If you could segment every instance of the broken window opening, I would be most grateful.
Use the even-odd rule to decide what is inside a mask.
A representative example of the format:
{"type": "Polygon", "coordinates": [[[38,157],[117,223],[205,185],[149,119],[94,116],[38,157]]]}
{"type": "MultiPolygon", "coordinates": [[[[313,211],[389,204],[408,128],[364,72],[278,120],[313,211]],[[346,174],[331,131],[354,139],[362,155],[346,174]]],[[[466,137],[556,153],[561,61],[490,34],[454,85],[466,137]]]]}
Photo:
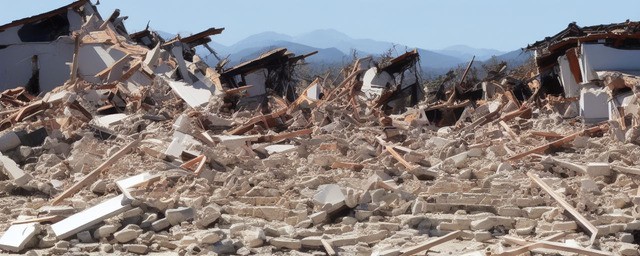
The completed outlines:
{"type": "Polygon", "coordinates": [[[26,91],[32,95],[37,95],[40,93],[39,76],[38,56],[37,55],[33,55],[31,59],[32,65],[32,74],[30,78],[25,87],[26,91]]]}
{"type": "Polygon", "coordinates": [[[24,24],[18,31],[18,35],[22,42],[50,42],[56,40],[58,37],[68,35],[70,34],[70,25],[67,16],[67,12],[65,12],[48,18],[37,22],[24,24]]]}

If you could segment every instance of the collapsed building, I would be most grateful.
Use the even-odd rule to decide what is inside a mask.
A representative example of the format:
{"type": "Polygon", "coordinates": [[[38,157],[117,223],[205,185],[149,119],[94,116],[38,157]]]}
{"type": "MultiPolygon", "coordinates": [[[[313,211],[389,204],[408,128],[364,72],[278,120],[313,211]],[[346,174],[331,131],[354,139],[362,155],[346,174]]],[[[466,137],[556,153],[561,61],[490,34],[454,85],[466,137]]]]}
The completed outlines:
{"type": "Polygon", "coordinates": [[[529,45],[526,49],[535,51],[535,58],[540,78],[541,89],[548,95],[563,96],[565,103],[558,106],[563,112],[565,117],[581,116],[586,122],[595,123],[607,120],[617,120],[624,126],[629,124],[630,120],[622,121],[626,115],[635,111],[627,108],[633,108],[636,98],[634,94],[640,62],[640,56],[638,36],[640,32],[640,25],[636,22],[628,21],[621,23],[581,27],[572,22],[567,28],[555,35],[529,45]]]}
{"type": "Polygon", "coordinates": [[[418,67],[419,55],[416,49],[405,53],[385,63],[380,67],[372,66],[364,74],[362,80],[363,84],[360,89],[368,100],[375,100],[375,106],[380,107],[387,113],[400,113],[405,112],[407,107],[411,107],[417,105],[419,101],[424,98],[424,92],[420,81],[418,67]]]}
{"type": "MultiPolygon", "coordinates": [[[[311,54],[296,56],[285,49],[273,49],[252,60],[226,69],[226,60],[211,68],[194,52],[198,45],[215,54],[208,44],[223,28],[212,28],[190,36],[165,39],[148,28],[129,35],[118,10],[104,21],[90,2],[81,0],[56,10],[1,26],[0,38],[1,76],[0,84],[0,156],[0,248],[3,252],[48,254],[163,253],[188,254],[415,255],[426,251],[430,255],[502,255],[574,253],[582,255],[638,255],[640,220],[637,174],[640,128],[632,125],[621,138],[614,121],[591,126],[563,120],[551,105],[575,101],[540,96],[542,87],[547,95],[562,95],[571,85],[556,86],[527,72],[511,74],[500,64],[482,80],[467,78],[473,59],[462,74],[451,73],[434,92],[424,93],[417,66],[419,57],[416,50],[378,63],[368,56],[346,66],[336,83],[318,77],[304,88],[295,86],[295,65],[311,54]]],[[[624,64],[611,60],[611,66],[583,70],[606,80],[598,71],[626,72],[604,83],[623,94],[635,85],[624,64]]],[[[636,102],[617,110],[634,115],[636,102]]],[[[542,74],[563,75],[552,69],[540,69],[542,74]]]]}
{"type": "Polygon", "coordinates": [[[277,48],[263,54],[255,59],[244,62],[228,69],[221,70],[220,78],[223,88],[234,89],[245,87],[247,97],[243,97],[237,104],[242,105],[247,105],[251,101],[263,103],[268,95],[268,90],[285,99],[290,102],[297,100],[296,81],[294,75],[295,64],[299,61],[304,59],[317,53],[317,51],[303,55],[296,56],[285,48],[277,48]]]}

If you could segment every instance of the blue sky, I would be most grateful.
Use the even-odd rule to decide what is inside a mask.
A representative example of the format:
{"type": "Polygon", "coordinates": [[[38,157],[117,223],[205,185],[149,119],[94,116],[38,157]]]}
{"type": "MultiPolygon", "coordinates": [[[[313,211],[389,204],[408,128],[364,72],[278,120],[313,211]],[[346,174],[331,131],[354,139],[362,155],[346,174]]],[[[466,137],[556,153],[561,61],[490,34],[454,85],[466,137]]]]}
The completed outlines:
{"type": "MultiPolygon", "coordinates": [[[[365,38],[383,41],[389,41],[429,49],[439,49],[453,45],[462,44],[480,48],[489,48],[507,51],[523,47],[535,41],[554,34],[566,27],[568,23],[575,21],[580,25],[591,25],[618,22],[628,19],[640,21],[640,0],[612,0],[606,1],[584,0],[542,0],[530,1],[508,0],[449,0],[445,1],[411,0],[386,1],[380,0],[318,0],[314,1],[292,0],[233,0],[229,1],[197,0],[174,1],[160,0],[135,0],[129,1],[101,0],[98,9],[105,18],[116,8],[121,9],[121,14],[130,17],[125,23],[130,32],[141,30],[149,20],[152,28],[173,33],[187,34],[200,31],[210,27],[226,27],[224,33],[213,38],[217,42],[230,45],[250,35],[266,31],[272,31],[296,36],[317,29],[333,28],[355,38],[365,38]]],[[[0,23],[4,24],[16,19],[41,13],[64,5],[73,1],[33,0],[22,0],[3,5],[0,9],[0,23]]]]}

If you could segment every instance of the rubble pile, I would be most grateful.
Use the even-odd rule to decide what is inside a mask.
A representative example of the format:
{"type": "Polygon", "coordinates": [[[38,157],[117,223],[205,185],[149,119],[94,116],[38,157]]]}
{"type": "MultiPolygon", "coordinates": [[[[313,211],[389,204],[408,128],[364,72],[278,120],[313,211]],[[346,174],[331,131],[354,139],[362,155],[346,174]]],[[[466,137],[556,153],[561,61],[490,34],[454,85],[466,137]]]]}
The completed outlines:
{"type": "Polygon", "coordinates": [[[165,40],[149,28],[129,35],[118,10],[104,20],[89,1],[81,0],[55,10],[0,26],[0,85],[4,90],[0,95],[0,211],[0,249],[5,253],[33,253],[47,255],[125,253],[312,255],[515,255],[528,254],[637,255],[640,238],[638,164],[640,158],[636,70],[640,70],[637,44],[637,23],[581,28],[572,23],[567,30],[528,47],[536,52],[536,70],[508,71],[503,63],[478,82],[466,79],[474,59],[460,76],[450,73],[435,92],[424,92],[417,66],[419,56],[416,50],[382,61],[369,56],[344,67],[339,81],[318,78],[305,88],[296,87],[295,67],[312,53],[297,56],[286,49],[273,49],[252,60],[227,68],[227,59],[210,68],[194,51],[198,45],[216,53],[206,44],[224,29],[212,28],[190,36],[165,40]]]}

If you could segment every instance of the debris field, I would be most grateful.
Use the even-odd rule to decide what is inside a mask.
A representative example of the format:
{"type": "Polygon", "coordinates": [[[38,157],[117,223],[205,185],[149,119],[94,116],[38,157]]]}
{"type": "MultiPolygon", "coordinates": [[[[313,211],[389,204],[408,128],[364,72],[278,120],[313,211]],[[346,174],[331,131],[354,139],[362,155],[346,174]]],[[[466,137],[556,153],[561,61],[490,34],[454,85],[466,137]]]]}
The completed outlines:
{"type": "Polygon", "coordinates": [[[571,23],[567,29],[526,47],[535,53],[534,66],[508,67],[504,62],[490,68],[483,79],[470,79],[473,59],[457,72],[451,72],[433,88],[426,89],[418,68],[420,55],[414,50],[392,58],[364,57],[347,64],[336,79],[319,76],[309,83],[296,76],[305,59],[317,52],[297,55],[283,48],[272,49],[253,59],[234,65],[222,58],[215,67],[207,65],[195,50],[200,47],[217,56],[208,43],[225,29],[215,27],[190,36],[165,39],[150,29],[129,34],[118,10],[104,19],[89,0],[80,0],[58,9],[0,26],[0,217],[0,250],[6,254],[53,255],[152,254],[183,255],[639,255],[640,231],[640,140],[638,90],[640,83],[640,22],[629,22],[584,27],[571,23]]]}

